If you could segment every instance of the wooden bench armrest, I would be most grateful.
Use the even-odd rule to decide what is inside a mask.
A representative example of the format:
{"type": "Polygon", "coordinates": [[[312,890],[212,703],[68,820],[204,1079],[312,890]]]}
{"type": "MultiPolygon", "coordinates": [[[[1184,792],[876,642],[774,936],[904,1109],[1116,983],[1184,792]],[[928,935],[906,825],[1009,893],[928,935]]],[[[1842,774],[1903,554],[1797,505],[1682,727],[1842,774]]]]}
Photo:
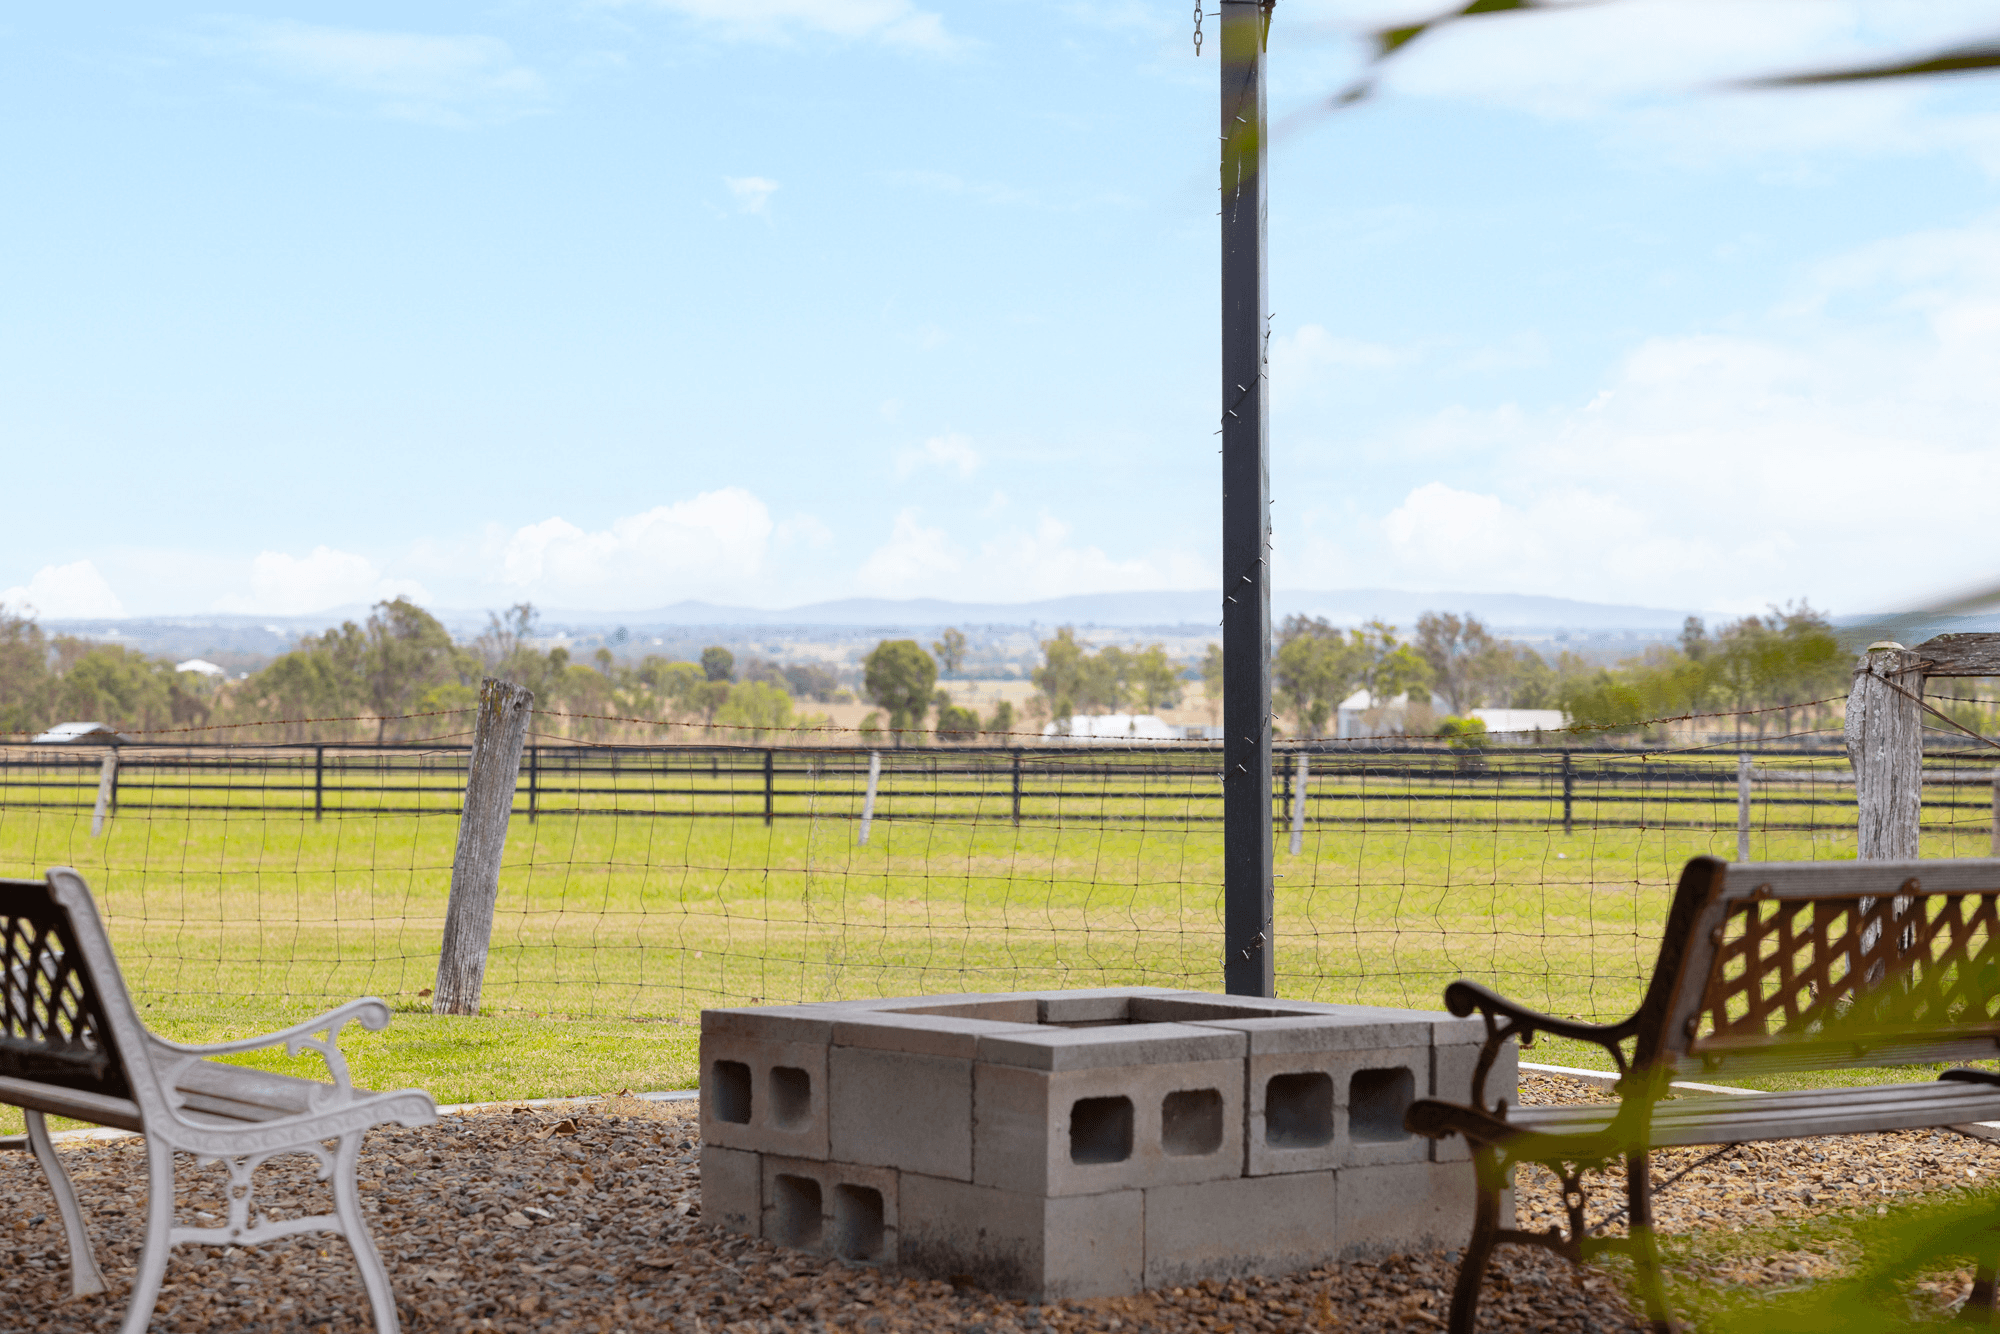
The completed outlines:
{"type": "Polygon", "coordinates": [[[352,1021],[374,1032],[387,1027],[391,1017],[387,1004],[378,998],[364,997],[347,1003],[310,1020],[261,1037],[211,1044],[179,1044],[150,1033],[146,1034],[157,1055],[182,1058],[162,1063],[170,1086],[175,1080],[174,1069],[207,1056],[253,1051],[283,1045],[290,1056],[297,1056],[309,1049],[320,1054],[336,1087],[352,1092],[354,1086],[338,1043],[341,1030],[352,1021]]]}

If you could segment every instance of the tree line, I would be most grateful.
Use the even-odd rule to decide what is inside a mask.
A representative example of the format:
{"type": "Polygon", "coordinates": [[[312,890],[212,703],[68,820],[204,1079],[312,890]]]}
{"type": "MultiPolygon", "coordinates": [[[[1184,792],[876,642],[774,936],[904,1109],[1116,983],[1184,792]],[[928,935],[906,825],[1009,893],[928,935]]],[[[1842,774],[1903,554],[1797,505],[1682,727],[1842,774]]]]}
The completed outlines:
{"type": "MultiPolygon", "coordinates": [[[[374,605],[368,616],[308,637],[246,679],[218,683],[123,647],[44,633],[32,618],[0,612],[0,729],[19,735],[65,720],[91,720],[143,731],[244,723],[243,740],[407,741],[463,732],[469,724],[448,715],[476,706],[479,679],[497,675],[533,690],[543,714],[537,733],[579,740],[661,738],[660,727],[698,729],[718,739],[769,740],[828,725],[830,719],[801,706],[855,701],[836,667],[822,663],[783,664],[710,646],[696,663],[652,655],[632,664],[599,647],[587,662],[538,636],[536,609],[524,603],[490,616],[484,632],[461,644],[426,610],[400,597],[374,605]]],[[[1296,737],[1325,736],[1341,703],[1363,689],[1377,705],[1398,698],[1429,706],[1445,732],[1456,717],[1482,707],[1561,709],[1578,726],[1615,731],[1685,714],[1776,710],[1742,722],[1745,730],[1793,729],[1793,711],[1811,707],[1810,724],[1825,726],[1846,686],[1847,656],[1824,615],[1802,603],[1710,628],[1691,616],[1674,645],[1657,644],[1612,668],[1564,651],[1551,660],[1527,645],[1500,638],[1470,614],[1426,612],[1409,636],[1380,619],[1352,629],[1302,615],[1285,619],[1272,649],[1273,707],[1296,737]]],[[[986,716],[956,702],[939,681],[964,667],[967,637],[950,628],[925,647],[913,639],[883,640],[863,658],[858,694],[879,710],[863,719],[861,732],[960,744],[1067,727],[1075,715],[1171,710],[1198,679],[1213,715],[1223,691],[1221,649],[1211,643],[1199,665],[1177,661],[1162,645],[1092,647],[1067,625],[1044,641],[1025,710],[1000,700],[986,716]]],[[[1960,707],[1978,728],[1986,710],[1960,707]]]]}

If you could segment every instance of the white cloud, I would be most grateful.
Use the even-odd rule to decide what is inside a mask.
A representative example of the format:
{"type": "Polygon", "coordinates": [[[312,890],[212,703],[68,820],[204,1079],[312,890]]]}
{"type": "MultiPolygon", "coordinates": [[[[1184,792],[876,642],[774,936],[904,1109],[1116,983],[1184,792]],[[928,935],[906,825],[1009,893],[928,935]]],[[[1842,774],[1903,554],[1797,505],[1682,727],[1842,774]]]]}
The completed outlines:
{"type": "Polygon", "coordinates": [[[950,54],[958,49],[959,42],[945,31],[940,15],[918,9],[907,0],[650,0],[654,7],[673,11],[735,39],[762,41],[789,41],[804,33],[854,40],[869,39],[894,47],[930,54],[950,54]]]}
{"type": "Polygon", "coordinates": [[[2000,217],[1970,228],[1936,230],[1864,247],[1818,268],[1800,291],[1773,312],[1734,320],[1740,331],[1649,338],[1633,347],[1602,386],[1572,410],[1527,414],[1511,406],[1449,409],[1372,448],[1402,460],[1413,484],[1376,513],[1332,510],[1300,524],[1288,578],[1310,586],[1335,573],[1341,582],[1398,586],[1537,591],[1596,600],[1743,611],[1803,595],[1840,613],[1911,604],[1935,589],[2000,577],[2000,542],[1979,518],[1978,501],[2000,491],[2000,455],[1992,447],[1992,424],[2000,414],[2000,217]]]}
{"type": "Polygon", "coordinates": [[[0,605],[17,612],[32,612],[40,617],[49,619],[115,617],[124,615],[122,604],[91,560],[87,559],[67,564],[44,566],[35,573],[27,583],[0,591],[0,605]]]}
{"type": "Polygon", "coordinates": [[[590,533],[557,516],[521,528],[506,538],[498,554],[501,579],[511,590],[545,604],[592,609],[636,609],[684,599],[738,596],[751,586],[765,564],[775,527],[765,503],[743,488],[728,487],[612,521],[608,528],[590,533]]]}
{"type": "Polygon", "coordinates": [[[961,571],[961,553],[952,545],[941,528],[925,528],[919,523],[916,509],[906,508],[898,513],[889,540],[870,554],[858,572],[857,583],[862,590],[881,596],[909,596],[919,594],[954,596],[940,592],[955,582],[942,576],[955,576],[961,571]]]}
{"type": "Polygon", "coordinates": [[[743,177],[725,177],[724,181],[734,200],[739,211],[747,214],[766,215],[770,198],[780,187],[779,182],[758,176],[743,177]]]}
{"type": "Polygon", "coordinates": [[[547,97],[542,76],[515,59],[507,43],[495,37],[372,31],[300,23],[232,20],[217,25],[218,36],[201,44],[211,51],[240,60],[272,74],[367,100],[378,114],[429,123],[454,124],[503,119],[541,108],[547,97]]]}
{"type": "Polygon", "coordinates": [[[364,556],[319,545],[303,558],[269,550],[260,553],[251,562],[249,595],[226,595],[214,604],[219,611],[252,614],[308,614],[336,607],[406,597],[421,603],[430,599],[425,588],[411,580],[387,578],[375,562],[364,556]]]}
{"type": "Polygon", "coordinates": [[[982,457],[967,437],[953,433],[928,438],[920,445],[905,449],[896,458],[895,472],[898,479],[905,479],[921,468],[935,467],[948,471],[955,470],[960,477],[969,477],[982,465],[982,457]]]}

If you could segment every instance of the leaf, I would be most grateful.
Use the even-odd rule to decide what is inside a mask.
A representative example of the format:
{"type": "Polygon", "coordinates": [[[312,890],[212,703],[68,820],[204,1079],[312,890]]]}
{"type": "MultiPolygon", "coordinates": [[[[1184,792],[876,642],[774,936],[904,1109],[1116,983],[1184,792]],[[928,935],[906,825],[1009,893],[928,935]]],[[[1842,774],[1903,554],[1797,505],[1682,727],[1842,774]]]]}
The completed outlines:
{"type": "Polygon", "coordinates": [[[1956,48],[1931,56],[1882,64],[1768,77],[1744,81],[1735,86],[1750,88],[1801,86],[1898,78],[1972,73],[2000,68],[2000,42],[1956,48]]]}

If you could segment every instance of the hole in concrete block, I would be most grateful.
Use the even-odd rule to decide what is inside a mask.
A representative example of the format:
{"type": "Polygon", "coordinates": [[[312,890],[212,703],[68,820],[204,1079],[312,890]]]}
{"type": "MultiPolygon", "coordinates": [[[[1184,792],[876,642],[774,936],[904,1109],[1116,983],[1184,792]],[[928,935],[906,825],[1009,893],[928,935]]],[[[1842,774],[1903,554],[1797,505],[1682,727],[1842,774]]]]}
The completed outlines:
{"type": "Polygon", "coordinates": [[[715,1118],[719,1121],[738,1124],[748,1124],[751,1119],[751,1072],[747,1065],[738,1061],[718,1060],[712,1064],[710,1087],[706,1091],[712,1100],[715,1118]]]}
{"type": "Polygon", "coordinates": [[[812,1178],[781,1174],[774,1178],[774,1212],[775,1239],[780,1245],[815,1251],[820,1245],[822,1233],[822,1193],[820,1183],[812,1178]]]}
{"type": "Polygon", "coordinates": [[[1273,1076],[1267,1083],[1265,1097],[1265,1138],[1268,1145],[1281,1148],[1314,1148],[1329,1144],[1333,1137],[1333,1090],[1331,1076],[1324,1072],[1308,1071],[1273,1076]]]}
{"type": "Polygon", "coordinates": [[[797,1067],[776,1066],[772,1068],[770,1075],[772,1122],[777,1128],[788,1129],[799,1128],[809,1123],[811,1111],[811,1082],[809,1073],[797,1067]]]}
{"type": "Polygon", "coordinates": [[[1081,1098],[1072,1105],[1070,1117],[1071,1161],[1080,1164],[1098,1164],[1122,1162],[1131,1156],[1133,1141],[1133,1105],[1127,1096],[1081,1098]]]}
{"type": "Polygon", "coordinates": [[[1178,1091],[1168,1094],[1162,1103],[1162,1147],[1169,1156],[1194,1156],[1210,1154],[1220,1148],[1223,1136],[1223,1100],[1218,1089],[1178,1091]]]}
{"type": "Polygon", "coordinates": [[[834,1205],[835,1253],[842,1259],[856,1261],[878,1261],[884,1258],[884,1240],[885,1228],[883,1196],[876,1189],[842,1183],[835,1188],[834,1205]]]}
{"type": "Polygon", "coordinates": [[[1402,1121],[1414,1098],[1414,1073],[1405,1067],[1392,1068],[1356,1071],[1351,1078],[1349,1104],[1349,1135],[1352,1140],[1366,1142],[1390,1142],[1409,1138],[1402,1121]]]}

